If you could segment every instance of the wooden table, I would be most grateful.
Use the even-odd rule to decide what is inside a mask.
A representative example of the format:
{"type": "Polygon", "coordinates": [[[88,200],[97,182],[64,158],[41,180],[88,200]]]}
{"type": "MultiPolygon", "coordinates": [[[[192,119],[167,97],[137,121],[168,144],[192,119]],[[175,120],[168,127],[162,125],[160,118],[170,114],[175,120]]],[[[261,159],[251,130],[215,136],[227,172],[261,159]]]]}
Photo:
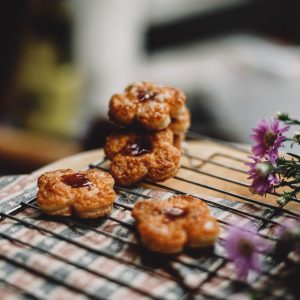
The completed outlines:
{"type": "MultiPolygon", "coordinates": [[[[166,187],[175,188],[183,192],[209,195],[215,197],[220,197],[236,201],[247,201],[250,199],[277,207],[278,206],[276,202],[277,196],[269,194],[265,197],[253,194],[249,189],[250,183],[247,172],[248,168],[245,164],[248,160],[249,153],[244,146],[236,146],[236,144],[222,143],[212,140],[205,139],[198,141],[193,141],[189,142],[182,159],[182,166],[176,177],[168,180],[163,183],[166,187]]],[[[98,149],[77,154],[57,161],[38,170],[33,173],[36,176],[46,171],[62,168],[66,168],[81,169],[86,167],[91,163],[99,161],[104,158],[104,153],[102,149],[98,149]]],[[[286,205],[286,209],[300,212],[300,204],[295,202],[291,202],[286,205]]]]}

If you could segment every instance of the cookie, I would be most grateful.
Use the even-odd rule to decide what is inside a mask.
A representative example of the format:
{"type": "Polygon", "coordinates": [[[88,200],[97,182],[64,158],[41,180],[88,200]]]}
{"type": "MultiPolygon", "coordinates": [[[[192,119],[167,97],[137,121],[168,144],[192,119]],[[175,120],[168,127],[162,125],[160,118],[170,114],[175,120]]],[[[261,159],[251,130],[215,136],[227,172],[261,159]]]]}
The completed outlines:
{"type": "Polygon", "coordinates": [[[171,129],[174,134],[178,135],[182,134],[186,132],[190,126],[190,115],[189,110],[185,107],[184,107],[181,113],[176,117],[172,118],[169,128],[171,129]]]}
{"type": "Polygon", "coordinates": [[[216,219],[210,215],[210,211],[207,205],[203,201],[191,196],[182,195],[174,196],[167,200],[153,199],[139,200],[135,205],[132,211],[132,216],[136,221],[137,229],[139,233],[141,241],[145,247],[152,251],[164,253],[176,253],[182,251],[185,246],[192,247],[203,247],[212,245],[217,238],[220,230],[216,219]]]}
{"type": "Polygon", "coordinates": [[[104,148],[106,156],[112,161],[110,167],[111,173],[118,184],[125,186],[129,186],[141,181],[146,180],[154,182],[163,181],[173,176],[178,172],[180,165],[180,152],[177,148],[173,146],[173,133],[169,128],[158,132],[148,132],[138,131],[134,132],[126,131],[122,131],[111,135],[107,137],[105,146],[104,148]]]}
{"type": "Polygon", "coordinates": [[[109,173],[92,169],[84,171],[76,172],[70,169],[59,169],[59,170],[43,173],[38,179],[38,183],[37,204],[46,214],[68,216],[74,214],[82,218],[95,218],[106,215],[111,212],[112,206],[117,194],[113,191],[114,180],[109,173]]]}
{"type": "Polygon", "coordinates": [[[183,92],[172,87],[154,85],[153,83],[147,82],[137,82],[128,86],[122,94],[116,94],[112,96],[109,106],[109,115],[110,119],[118,124],[127,126],[136,123],[142,125],[144,128],[152,130],[161,130],[167,127],[171,122],[171,118],[175,118],[178,117],[184,108],[186,97],[183,92]]]}

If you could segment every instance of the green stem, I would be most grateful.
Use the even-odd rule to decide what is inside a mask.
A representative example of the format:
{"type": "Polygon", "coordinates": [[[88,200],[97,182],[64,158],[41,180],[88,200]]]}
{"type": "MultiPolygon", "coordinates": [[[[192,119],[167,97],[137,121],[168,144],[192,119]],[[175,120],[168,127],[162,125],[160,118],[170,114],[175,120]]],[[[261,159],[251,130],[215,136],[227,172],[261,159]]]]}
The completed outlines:
{"type": "Polygon", "coordinates": [[[293,118],[288,117],[284,122],[289,125],[300,125],[300,121],[296,119],[291,119],[293,118]]]}
{"type": "Polygon", "coordinates": [[[280,185],[283,186],[289,186],[293,188],[294,186],[295,188],[295,184],[300,183],[299,180],[293,180],[291,181],[282,181],[280,185]]]}

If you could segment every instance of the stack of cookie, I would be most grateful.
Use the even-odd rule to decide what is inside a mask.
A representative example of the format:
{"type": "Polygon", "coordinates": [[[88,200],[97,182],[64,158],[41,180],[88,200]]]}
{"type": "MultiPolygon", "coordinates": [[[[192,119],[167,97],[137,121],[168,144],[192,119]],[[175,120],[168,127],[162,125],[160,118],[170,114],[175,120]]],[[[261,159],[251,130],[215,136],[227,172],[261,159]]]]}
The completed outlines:
{"type": "MultiPolygon", "coordinates": [[[[111,160],[110,168],[111,174],[100,170],[90,169],[78,172],[70,169],[62,169],[44,173],[38,179],[37,203],[43,212],[52,215],[72,216],[73,214],[81,218],[97,218],[107,215],[111,212],[117,195],[114,189],[115,180],[119,185],[130,186],[142,180],[146,180],[154,182],[163,181],[175,175],[180,170],[181,144],[190,123],[189,113],[185,105],[186,97],[182,92],[174,88],[158,86],[146,82],[132,84],[126,88],[124,93],[115,95],[111,98],[109,115],[111,119],[120,126],[116,132],[108,136],[105,147],[106,156],[111,160]]],[[[212,245],[218,237],[220,230],[217,220],[212,216],[208,206],[198,198],[188,195],[175,195],[168,199],[152,198],[138,200],[133,207],[132,216],[135,220],[142,244],[149,250],[166,254],[173,254],[181,251],[186,247],[203,247],[212,245]]]]}
{"type": "Polygon", "coordinates": [[[154,182],[163,181],[175,175],[179,169],[182,143],[186,132],[190,124],[190,117],[189,112],[185,105],[186,97],[183,92],[172,87],[162,86],[158,86],[148,82],[138,82],[130,85],[126,88],[123,94],[117,94],[113,95],[110,101],[109,112],[109,116],[111,120],[120,126],[119,130],[108,137],[104,148],[106,156],[112,161],[110,167],[112,175],[118,184],[125,186],[130,186],[142,180],[146,180],[154,182]]]}

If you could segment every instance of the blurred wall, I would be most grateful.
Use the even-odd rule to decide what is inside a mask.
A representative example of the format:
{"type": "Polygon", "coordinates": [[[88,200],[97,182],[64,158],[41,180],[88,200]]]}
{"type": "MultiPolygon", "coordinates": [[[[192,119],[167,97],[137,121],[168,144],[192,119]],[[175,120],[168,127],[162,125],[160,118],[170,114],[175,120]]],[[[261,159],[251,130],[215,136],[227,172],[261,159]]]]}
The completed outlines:
{"type": "Polygon", "coordinates": [[[144,43],[143,39],[148,21],[147,13],[148,1],[140,0],[114,0],[110,1],[94,0],[85,1],[77,0],[70,0],[70,6],[73,12],[74,54],[74,59],[76,64],[84,74],[86,82],[84,89],[85,109],[89,117],[97,115],[104,117],[107,113],[109,99],[113,93],[120,91],[129,83],[143,77],[140,73],[140,66],[144,64],[143,57],[143,47],[144,43]]]}
{"type": "Polygon", "coordinates": [[[113,93],[122,91],[125,86],[132,81],[148,79],[158,83],[174,85],[185,90],[189,97],[188,105],[193,109],[193,129],[225,139],[249,142],[249,132],[259,118],[272,116],[278,110],[299,111],[300,105],[298,101],[299,55],[300,27],[297,31],[299,4],[293,0],[271,0],[252,1],[242,0],[222,1],[216,0],[158,1],[136,0],[128,1],[121,0],[103,1],[98,0],[84,1],[70,0],[70,6],[74,13],[74,44],[75,62],[84,73],[86,85],[83,92],[87,119],[95,115],[105,118],[109,99],[113,93]]]}
{"type": "Polygon", "coordinates": [[[1,104],[0,122],[13,126],[76,139],[85,137],[94,119],[107,120],[108,101],[113,93],[120,92],[130,82],[140,80],[151,80],[158,83],[173,85],[183,89],[189,97],[188,105],[192,110],[194,130],[221,138],[233,140],[248,141],[248,134],[259,118],[273,114],[278,110],[299,111],[298,97],[300,24],[300,2],[296,0],[168,0],[164,1],[154,0],[91,0],[87,1],[75,0],[29,0],[25,2],[12,0],[3,7],[1,20],[2,52],[1,104]]]}

